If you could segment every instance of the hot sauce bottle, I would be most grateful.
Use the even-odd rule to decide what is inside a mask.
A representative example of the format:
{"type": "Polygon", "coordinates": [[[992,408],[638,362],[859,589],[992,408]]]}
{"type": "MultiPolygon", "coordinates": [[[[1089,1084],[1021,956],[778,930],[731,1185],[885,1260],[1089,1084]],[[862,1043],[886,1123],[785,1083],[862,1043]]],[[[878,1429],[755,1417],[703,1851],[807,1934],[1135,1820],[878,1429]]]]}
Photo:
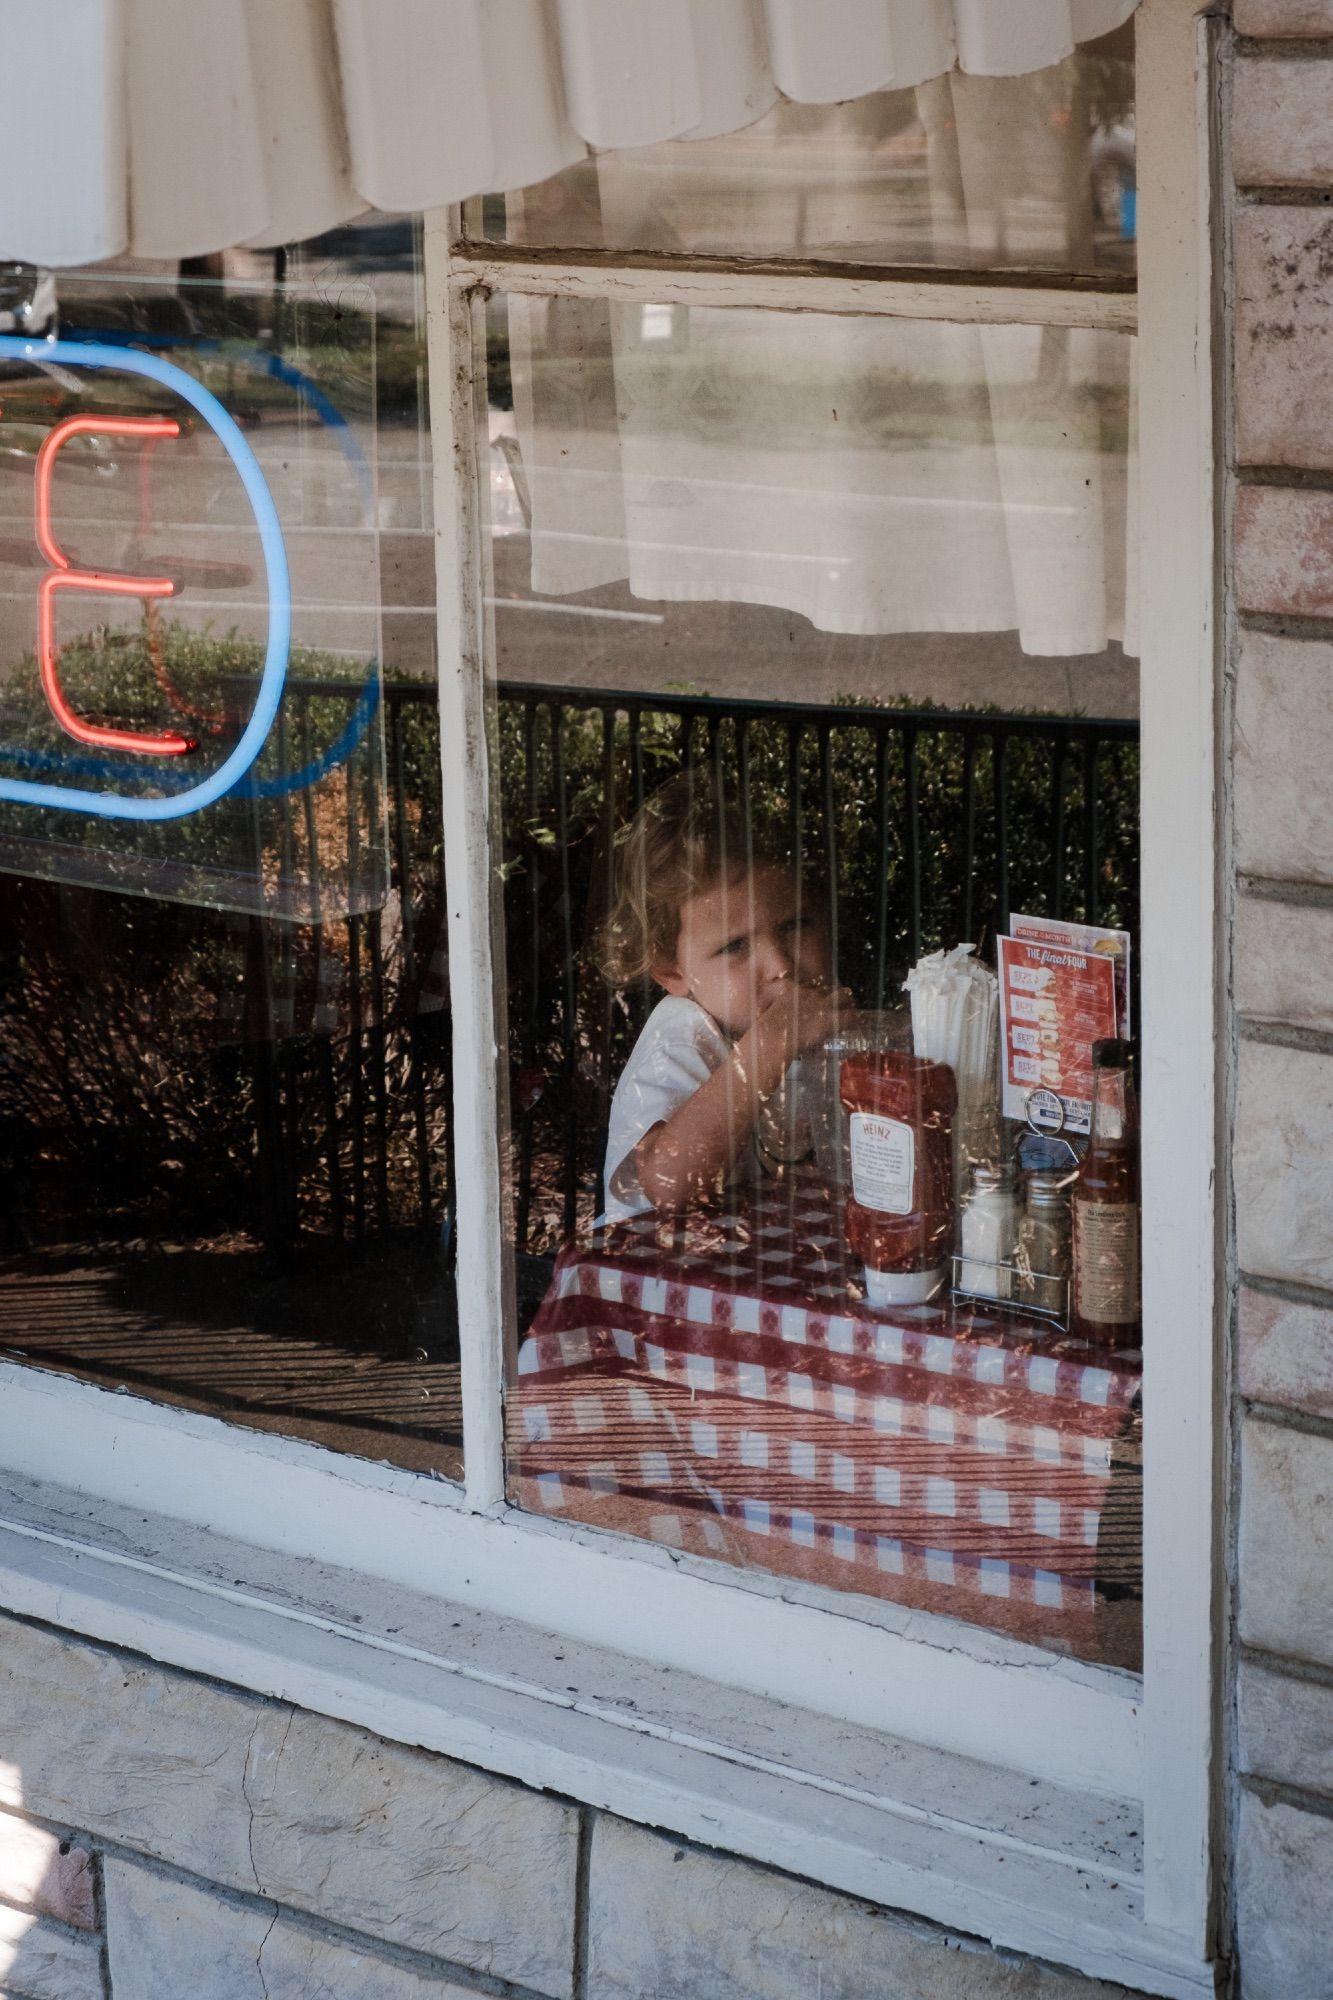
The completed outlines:
{"type": "Polygon", "coordinates": [[[1139,1346],[1141,1335],[1138,1119],[1130,1068],[1130,1044],[1106,1038],[1093,1044],[1093,1098],[1089,1145],[1072,1190],[1072,1332],[1090,1343],[1113,1348],[1139,1346]]]}
{"type": "Polygon", "coordinates": [[[950,1066],[905,1053],[883,1051],[845,1058],[841,1066],[840,1095],[848,1120],[851,1190],[846,1203],[846,1232],[850,1249],[862,1261],[869,1304],[880,1307],[930,1299],[946,1282],[954,1228],[952,1124],[957,1105],[956,1079],[950,1066]]]}

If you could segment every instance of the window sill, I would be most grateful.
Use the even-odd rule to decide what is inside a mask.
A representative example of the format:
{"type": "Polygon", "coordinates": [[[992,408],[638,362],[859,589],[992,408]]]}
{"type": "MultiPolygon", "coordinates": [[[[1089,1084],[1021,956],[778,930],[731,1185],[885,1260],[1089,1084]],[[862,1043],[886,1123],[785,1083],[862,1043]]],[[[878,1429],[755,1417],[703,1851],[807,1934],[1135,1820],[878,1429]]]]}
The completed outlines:
{"type": "Polygon", "coordinates": [[[314,1710],[588,1804],[1086,1972],[1167,1997],[1212,1994],[1211,1973],[1142,1919],[1141,1820],[1136,1805],[1036,1780],[597,1647],[560,1638],[476,1607],[436,1602],[396,1584],[259,1549],[188,1524],[12,1475],[0,1483],[0,1599],[5,1609],[314,1710]]]}

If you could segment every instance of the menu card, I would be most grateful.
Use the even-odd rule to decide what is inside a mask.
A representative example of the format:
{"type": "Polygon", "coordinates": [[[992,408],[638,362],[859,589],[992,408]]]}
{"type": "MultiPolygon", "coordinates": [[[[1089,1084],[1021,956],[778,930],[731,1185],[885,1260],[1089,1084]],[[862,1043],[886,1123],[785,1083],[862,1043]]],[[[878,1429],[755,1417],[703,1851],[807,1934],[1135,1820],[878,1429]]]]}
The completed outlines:
{"type": "Polygon", "coordinates": [[[1130,1040],[1132,1035],[1130,1011],[1130,934],[1126,931],[1068,921],[1013,914],[1010,919],[1009,932],[1014,937],[1109,958],[1115,969],[1118,1026],[1116,1031],[1121,1039],[1130,1040]]]}
{"type": "Polygon", "coordinates": [[[1013,935],[998,938],[1002,1114],[1007,1118],[1027,1120],[1032,1099],[1042,1127],[1086,1134],[1090,1129],[1092,1088],[1092,1043],[1117,1034],[1116,961],[1100,951],[1074,949],[1065,942],[1013,935]]]}

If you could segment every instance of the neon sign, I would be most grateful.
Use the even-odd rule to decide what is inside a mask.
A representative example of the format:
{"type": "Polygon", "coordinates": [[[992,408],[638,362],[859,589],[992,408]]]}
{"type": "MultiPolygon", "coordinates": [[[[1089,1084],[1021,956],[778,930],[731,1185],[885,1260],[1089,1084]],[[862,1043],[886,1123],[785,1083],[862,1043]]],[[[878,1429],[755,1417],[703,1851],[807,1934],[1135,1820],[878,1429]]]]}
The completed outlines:
{"type": "MultiPolygon", "coordinates": [[[[258,529],[266,572],[268,629],[264,663],[251,715],[236,745],[215,772],[162,798],[127,795],[0,776],[0,798],[120,820],[167,821],[193,814],[235,789],[248,775],[264,747],[282,699],[291,642],[291,590],[287,556],[276,508],[259,464],[235,420],[216,397],[188,373],[156,355],[135,349],[77,341],[36,341],[0,335],[0,358],[139,375],[166,388],[201,416],[226,451],[245,490],[258,529]]],[[[55,458],[73,434],[133,435],[154,438],[180,434],[173,419],[86,416],[67,419],[53,428],[39,453],[35,499],[37,540],[49,567],[38,590],[38,665],[46,700],[65,731],[80,742],[146,756],[179,756],[195,747],[194,740],[174,732],[158,735],[107,728],[88,722],[73,710],[61,686],[54,628],[55,599],[60,590],[139,597],[151,603],[174,593],[172,580],[76,569],[56,538],[51,525],[50,488],[55,458]]]]}
{"type": "Polygon", "coordinates": [[[149,439],[180,436],[180,427],[173,418],[67,417],[52,428],[38,452],[34,483],[36,540],[50,567],[39,588],[38,621],[38,665],[42,685],[52,712],[69,735],[88,744],[140,754],[185,754],[197,747],[197,741],[174,732],[154,733],[136,732],[92,724],[75,714],[60,684],[55,636],[55,597],[59,590],[72,589],[102,595],[126,595],[149,601],[174,595],[175,585],[171,579],[75,569],[54,536],[51,519],[51,489],[55,458],[69,438],[80,435],[100,435],[149,439]]]}

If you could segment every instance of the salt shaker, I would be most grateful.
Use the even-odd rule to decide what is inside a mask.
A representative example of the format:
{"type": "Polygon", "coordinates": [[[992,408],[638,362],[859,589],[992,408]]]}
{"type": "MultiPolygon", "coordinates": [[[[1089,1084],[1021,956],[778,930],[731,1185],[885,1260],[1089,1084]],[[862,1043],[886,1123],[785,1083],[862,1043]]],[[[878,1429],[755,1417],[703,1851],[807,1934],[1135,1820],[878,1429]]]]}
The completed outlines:
{"type": "Polygon", "coordinates": [[[1018,1213],[1013,1173],[1007,1167],[979,1164],[973,1167],[970,1191],[962,1211],[957,1287],[962,1292],[999,1299],[1011,1298],[1011,1266],[1017,1237],[1018,1213]]]}

